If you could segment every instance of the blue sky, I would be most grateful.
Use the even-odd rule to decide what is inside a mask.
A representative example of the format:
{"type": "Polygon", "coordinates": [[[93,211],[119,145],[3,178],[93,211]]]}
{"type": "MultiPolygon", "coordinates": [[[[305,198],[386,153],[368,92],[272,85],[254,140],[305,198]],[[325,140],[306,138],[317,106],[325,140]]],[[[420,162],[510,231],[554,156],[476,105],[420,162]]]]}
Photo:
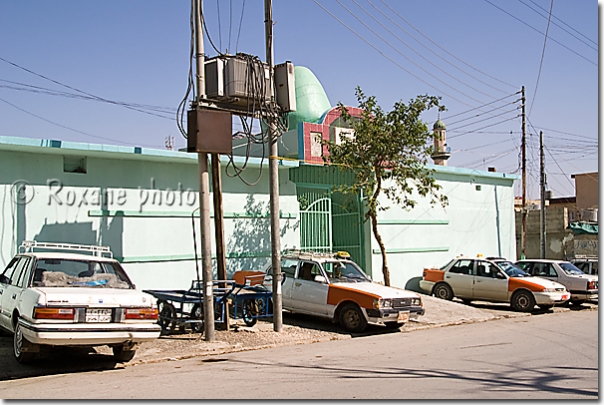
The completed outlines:
{"type": "MultiPolygon", "coordinates": [[[[407,101],[419,94],[439,95],[448,110],[440,116],[447,125],[448,144],[453,151],[448,165],[485,170],[493,165],[499,172],[518,173],[521,129],[516,91],[526,87],[528,121],[528,198],[538,198],[539,170],[538,131],[544,131],[548,188],[557,196],[574,196],[574,182],[569,175],[598,170],[598,3],[593,0],[554,0],[548,29],[551,0],[303,0],[295,1],[273,0],[275,63],[289,60],[312,70],[324,87],[332,106],[339,101],[356,107],[355,86],[360,86],[366,94],[376,96],[381,107],[388,109],[398,100],[407,101]]],[[[186,144],[177,128],[173,114],[185,94],[188,70],[190,1],[108,0],[101,2],[67,0],[51,1],[0,1],[0,135],[164,148],[165,137],[174,136],[177,149],[186,144]],[[80,97],[85,93],[130,107],[80,97]]],[[[243,52],[265,58],[263,1],[204,0],[204,11],[212,41],[223,52],[243,52]]],[[[431,125],[437,118],[435,110],[422,117],[431,125]]],[[[213,57],[216,53],[206,39],[206,54],[213,57]]],[[[516,182],[515,195],[520,195],[520,182],[516,182]]]]}

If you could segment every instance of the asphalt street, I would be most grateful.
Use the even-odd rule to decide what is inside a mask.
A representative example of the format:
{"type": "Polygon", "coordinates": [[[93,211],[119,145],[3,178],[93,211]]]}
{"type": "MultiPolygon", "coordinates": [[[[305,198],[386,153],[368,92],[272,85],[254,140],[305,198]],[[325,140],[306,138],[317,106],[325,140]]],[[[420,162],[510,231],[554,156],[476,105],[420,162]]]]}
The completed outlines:
{"type": "Polygon", "coordinates": [[[227,354],[170,362],[143,364],[122,369],[47,376],[0,382],[1,396],[6,399],[127,399],[201,399],[497,399],[598,399],[598,311],[581,311],[515,318],[421,330],[410,333],[383,334],[344,340],[227,354]]]}

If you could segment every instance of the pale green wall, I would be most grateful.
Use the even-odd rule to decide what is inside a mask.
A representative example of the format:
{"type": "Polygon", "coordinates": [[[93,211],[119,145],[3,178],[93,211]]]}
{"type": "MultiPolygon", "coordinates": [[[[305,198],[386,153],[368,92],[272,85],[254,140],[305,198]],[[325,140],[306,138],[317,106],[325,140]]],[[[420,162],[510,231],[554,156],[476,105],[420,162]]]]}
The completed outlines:
{"type": "MultiPolygon", "coordinates": [[[[385,196],[380,200],[391,208],[378,214],[378,228],[386,247],[388,264],[391,275],[391,285],[414,289],[418,288],[417,282],[425,267],[440,267],[459,254],[474,256],[480,254],[486,256],[501,256],[514,260],[516,253],[513,200],[513,182],[517,176],[447,167],[431,166],[436,170],[435,177],[442,188],[442,192],[448,196],[449,204],[444,209],[440,205],[430,206],[428,199],[417,199],[418,203],[414,209],[407,211],[388,202],[385,196]]],[[[371,234],[373,280],[383,281],[382,262],[378,243],[371,234]]]]}
{"type": "MultiPolygon", "coordinates": [[[[12,138],[7,146],[0,141],[0,265],[3,269],[23,239],[35,239],[41,241],[109,245],[116,256],[124,261],[124,266],[139,288],[170,289],[188,287],[195,274],[191,213],[198,205],[198,175],[196,158],[185,153],[164,151],[158,156],[142,153],[126,153],[126,148],[109,151],[91,151],[86,144],[62,144],[60,149],[26,145],[27,141],[12,138]],[[66,155],[87,156],[87,173],[64,173],[62,157],[66,155]],[[33,199],[26,204],[16,204],[11,192],[11,185],[17,180],[27,180],[26,197],[34,190],[33,199]],[[180,182],[182,190],[192,189],[188,204],[185,192],[181,203],[177,197],[170,207],[166,203],[167,189],[178,190],[180,182]],[[106,204],[92,204],[98,190],[112,190],[114,201],[106,204]],[[64,189],[54,194],[47,184],[48,179],[60,179],[64,189]],[[67,195],[76,196],[74,204],[68,205],[67,195]],[[83,194],[86,189],[87,204],[83,204],[83,194]],[[62,201],[60,205],[52,195],[56,195],[62,201]],[[154,205],[151,192],[157,194],[154,205]],[[146,194],[149,200],[142,206],[146,194]],[[158,199],[161,191],[162,204],[158,199]]],[[[270,225],[268,217],[268,167],[262,167],[262,178],[256,186],[246,186],[238,179],[225,176],[226,159],[222,162],[223,196],[228,274],[240,269],[263,269],[270,260],[270,225]],[[243,252],[247,257],[238,258],[243,252]]],[[[287,166],[281,166],[280,175],[282,248],[299,247],[298,218],[298,207],[294,185],[288,179],[287,166]]],[[[252,162],[243,174],[247,180],[254,180],[260,173],[259,164],[252,162]]],[[[198,217],[196,223],[198,251],[200,253],[200,231],[198,217]]]]}

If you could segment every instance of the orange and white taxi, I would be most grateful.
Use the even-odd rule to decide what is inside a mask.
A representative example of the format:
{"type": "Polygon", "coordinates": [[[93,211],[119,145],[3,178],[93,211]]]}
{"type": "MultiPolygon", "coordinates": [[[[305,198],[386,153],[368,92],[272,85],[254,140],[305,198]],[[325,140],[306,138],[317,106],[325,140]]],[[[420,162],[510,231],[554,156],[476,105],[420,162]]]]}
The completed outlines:
{"type": "Polygon", "coordinates": [[[450,300],[455,297],[462,299],[465,303],[475,300],[497,302],[509,302],[516,311],[531,312],[536,304],[542,309],[549,309],[554,305],[563,303],[570,299],[570,294],[562,284],[525,273],[511,262],[501,258],[483,258],[480,254],[477,258],[463,257],[458,257],[452,260],[440,269],[431,268],[424,269],[422,280],[420,280],[420,288],[430,294],[443,299],[450,300]]]}
{"type": "MultiPolygon", "coordinates": [[[[398,328],[410,319],[416,319],[425,313],[421,297],[414,292],[373,282],[350,257],[345,251],[334,254],[299,252],[288,252],[282,256],[281,267],[284,278],[282,285],[282,307],[291,312],[303,313],[332,319],[334,323],[339,322],[344,329],[350,332],[359,332],[365,329],[368,323],[383,325],[392,328],[398,328]]],[[[272,281],[270,265],[264,278],[264,283],[268,288],[272,281]]]]}

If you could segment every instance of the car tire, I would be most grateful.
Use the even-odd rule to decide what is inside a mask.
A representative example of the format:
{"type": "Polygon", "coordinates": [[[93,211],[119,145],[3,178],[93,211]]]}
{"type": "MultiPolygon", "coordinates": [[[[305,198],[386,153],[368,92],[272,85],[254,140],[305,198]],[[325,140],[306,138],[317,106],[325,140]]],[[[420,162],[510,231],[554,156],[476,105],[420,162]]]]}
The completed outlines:
{"type": "Polygon", "coordinates": [[[174,306],[166,301],[160,299],[157,304],[158,308],[158,323],[161,327],[163,333],[169,333],[174,331],[176,324],[175,320],[176,316],[176,310],[174,306]]]}
{"type": "Polygon", "coordinates": [[[30,363],[35,357],[35,352],[23,351],[23,348],[27,346],[30,347],[34,345],[28,341],[23,335],[22,332],[21,327],[17,321],[15,328],[13,342],[13,352],[16,359],[19,363],[24,364],[30,363]]]}
{"type": "Polygon", "coordinates": [[[198,303],[195,303],[191,310],[190,316],[192,320],[201,320],[201,322],[190,323],[191,328],[192,332],[197,333],[203,333],[204,329],[204,322],[203,324],[204,316],[204,310],[203,306],[198,303]]]}
{"type": "Polygon", "coordinates": [[[434,287],[433,291],[433,295],[438,298],[446,300],[452,300],[454,296],[453,291],[449,285],[444,283],[439,283],[434,287]]]}
{"type": "Polygon", "coordinates": [[[242,316],[243,320],[248,327],[254,326],[257,322],[258,308],[258,303],[254,300],[245,300],[242,305],[242,316]]]}
{"type": "Polygon", "coordinates": [[[535,300],[532,294],[528,291],[521,290],[514,293],[511,299],[511,305],[514,310],[521,312],[531,312],[534,308],[535,304],[535,300]]]}
{"type": "Polygon", "coordinates": [[[341,326],[348,332],[361,332],[365,329],[367,325],[367,321],[363,313],[357,305],[353,304],[346,304],[342,309],[339,314],[339,321],[341,326]]]}
{"type": "Polygon", "coordinates": [[[125,349],[123,345],[119,345],[121,346],[114,346],[112,349],[114,358],[119,362],[125,363],[130,361],[134,358],[136,351],[137,350],[129,350],[125,349]]]}
{"type": "Polygon", "coordinates": [[[404,324],[405,323],[392,322],[388,322],[383,324],[387,327],[386,328],[394,330],[396,329],[400,329],[404,324]]]}

